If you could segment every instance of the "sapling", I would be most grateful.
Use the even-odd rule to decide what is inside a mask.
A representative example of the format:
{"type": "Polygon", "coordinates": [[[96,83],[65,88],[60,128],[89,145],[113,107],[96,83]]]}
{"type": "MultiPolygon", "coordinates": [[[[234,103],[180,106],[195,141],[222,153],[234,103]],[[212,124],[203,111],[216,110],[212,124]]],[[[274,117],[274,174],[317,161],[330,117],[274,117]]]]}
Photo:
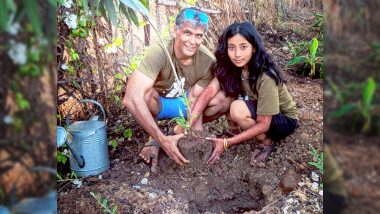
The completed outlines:
{"type": "Polygon", "coordinates": [[[308,63],[311,67],[309,76],[314,76],[315,74],[315,68],[316,64],[321,62],[322,58],[317,56],[316,55],[318,47],[318,40],[315,38],[313,38],[312,42],[309,49],[309,53],[306,55],[299,56],[291,60],[287,65],[289,66],[294,65],[300,63],[305,63],[305,67],[308,63]]]}
{"type": "Polygon", "coordinates": [[[373,97],[376,89],[376,83],[372,77],[371,77],[369,78],[368,78],[364,86],[362,97],[362,99],[360,103],[348,103],[343,105],[329,115],[329,119],[334,118],[338,118],[343,116],[349,113],[357,113],[364,119],[364,123],[363,127],[361,131],[365,133],[369,131],[371,127],[371,123],[373,121],[371,120],[375,105],[372,104],[373,97]]]}
{"type": "Polygon", "coordinates": [[[193,119],[197,116],[193,115],[190,115],[191,109],[190,104],[190,100],[186,97],[186,93],[182,96],[182,100],[185,106],[185,108],[188,113],[188,119],[186,119],[181,109],[179,107],[179,112],[180,116],[172,119],[171,121],[176,121],[176,122],[180,127],[184,129],[184,133],[186,136],[189,132],[190,134],[190,129],[192,125],[193,119]]]}

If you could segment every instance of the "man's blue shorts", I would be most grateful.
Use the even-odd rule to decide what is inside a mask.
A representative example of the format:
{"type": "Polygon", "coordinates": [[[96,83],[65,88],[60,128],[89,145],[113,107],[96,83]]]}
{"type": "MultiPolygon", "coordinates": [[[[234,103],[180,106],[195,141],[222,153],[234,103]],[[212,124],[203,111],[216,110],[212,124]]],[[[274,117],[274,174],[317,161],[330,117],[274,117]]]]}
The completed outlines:
{"type": "MultiPolygon", "coordinates": [[[[179,117],[181,116],[180,112],[181,110],[183,115],[187,120],[187,110],[183,100],[183,97],[172,98],[168,98],[160,96],[160,99],[162,106],[160,113],[158,115],[158,120],[166,119],[170,119],[174,118],[179,117]]],[[[185,94],[187,98],[188,96],[188,92],[186,92],[185,94]]]]}

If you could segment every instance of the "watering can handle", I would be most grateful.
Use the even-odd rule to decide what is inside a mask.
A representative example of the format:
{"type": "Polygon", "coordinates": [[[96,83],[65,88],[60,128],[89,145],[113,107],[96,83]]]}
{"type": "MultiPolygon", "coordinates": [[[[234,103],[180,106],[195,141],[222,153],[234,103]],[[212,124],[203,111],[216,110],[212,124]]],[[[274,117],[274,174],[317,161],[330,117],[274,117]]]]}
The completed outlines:
{"type": "Polygon", "coordinates": [[[80,168],[83,168],[85,165],[85,161],[83,156],[78,154],[79,153],[76,153],[70,143],[66,143],[66,144],[76,160],[80,168]]]}
{"type": "MultiPolygon", "coordinates": [[[[87,102],[91,102],[97,105],[101,110],[103,114],[103,118],[105,122],[105,111],[102,105],[98,102],[94,100],[84,99],[79,101],[81,103],[87,102]]],[[[69,115],[72,107],[71,107],[68,112],[66,118],[66,125],[69,126],[70,124],[69,115]]]]}

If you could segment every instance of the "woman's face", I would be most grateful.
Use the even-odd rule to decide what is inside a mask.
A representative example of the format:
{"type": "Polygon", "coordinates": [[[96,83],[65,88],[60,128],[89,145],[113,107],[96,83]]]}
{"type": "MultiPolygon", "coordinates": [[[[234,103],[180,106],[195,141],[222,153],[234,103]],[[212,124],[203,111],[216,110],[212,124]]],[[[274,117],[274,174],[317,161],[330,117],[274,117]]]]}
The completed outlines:
{"type": "Polygon", "coordinates": [[[244,37],[239,34],[236,34],[236,35],[228,39],[227,43],[228,47],[228,55],[233,64],[238,67],[244,67],[248,65],[248,63],[255,51],[255,50],[252,44],[247,41],[244,37]]]}

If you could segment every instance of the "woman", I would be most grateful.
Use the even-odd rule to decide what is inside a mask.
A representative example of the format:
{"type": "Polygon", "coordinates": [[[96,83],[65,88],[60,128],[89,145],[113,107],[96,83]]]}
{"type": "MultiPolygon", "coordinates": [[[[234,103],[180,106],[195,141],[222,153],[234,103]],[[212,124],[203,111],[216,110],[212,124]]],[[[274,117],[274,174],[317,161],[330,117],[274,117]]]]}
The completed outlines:
{"type": "MultiPolygon", "coordinates": [[[[240,126],[244,131],[232,137],[223,139],[215,138],[209,138],[214,142],[215,148],[211,156],[208,161],[208,164],[212,164],[219,159],[221,154],[231,146],[255,138],[260,142],[258,148],[253,152],[251,160],[251,165],[265,160],[273,150],[274,143],[284,138],[292,133],[298,125],[298,117],[296,109],[296,105],[286,87],[284,77],[263,46],[259,34],[253,25],[247,22],[231,24],[219,39],[217,49],[215,55],[217,60],[214,63],[211,68],[215,77],[202,93],[192,110],[192,115],[199,115],[205,108],[210,100],[221,90],[226,96],[236,98],[230,105],[230,118],[240,126]]],[[[193,118],[193,124],[202,122],[193,118]]]]}

